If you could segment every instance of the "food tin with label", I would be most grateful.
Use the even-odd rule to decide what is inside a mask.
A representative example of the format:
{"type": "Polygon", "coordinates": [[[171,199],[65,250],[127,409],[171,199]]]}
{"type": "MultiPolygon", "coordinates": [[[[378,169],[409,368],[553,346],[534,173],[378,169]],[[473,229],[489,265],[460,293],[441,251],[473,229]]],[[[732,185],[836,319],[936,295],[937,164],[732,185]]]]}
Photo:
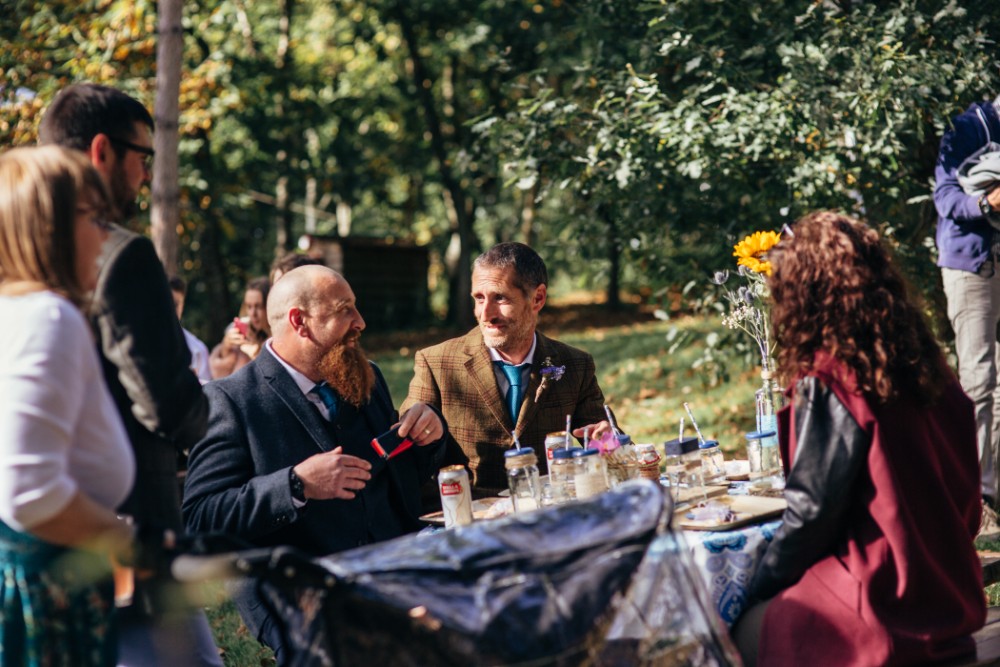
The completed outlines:
{"type": "Polygon", "coordinates": [[[452,465],[441,469],[438,476],[438,483],[443,514],[446,528],[468,525],[473,522],[471,488],[468,472],[463,465],[452,465]]]}

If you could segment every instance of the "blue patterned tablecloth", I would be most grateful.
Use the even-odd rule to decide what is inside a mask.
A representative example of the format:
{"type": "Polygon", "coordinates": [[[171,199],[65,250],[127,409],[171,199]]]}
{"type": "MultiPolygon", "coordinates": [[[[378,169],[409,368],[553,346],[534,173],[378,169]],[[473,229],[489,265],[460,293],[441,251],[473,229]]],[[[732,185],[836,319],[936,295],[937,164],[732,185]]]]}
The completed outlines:
{"type": "Polygon", "coordinates": [[[730,531],[682,531],[690,548],[699,572],[722,619],[729,627],[737,620],[745,608],[749,583],[767,547],[781,523],[780,519],[765,523],[752,525],[730,531]]]}

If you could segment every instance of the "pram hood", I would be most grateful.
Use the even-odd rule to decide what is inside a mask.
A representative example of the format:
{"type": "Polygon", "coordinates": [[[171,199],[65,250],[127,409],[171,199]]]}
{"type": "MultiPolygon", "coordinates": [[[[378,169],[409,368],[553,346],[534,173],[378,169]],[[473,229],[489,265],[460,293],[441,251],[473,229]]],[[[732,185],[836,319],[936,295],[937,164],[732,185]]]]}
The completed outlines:
{"type": "Polygon", "coordinates": [[[386,665],[587,665],[596,657],[611,619],[668,511],[669,500],[653,482],[634,481],[595,498],[545,510],[428,534],[418,534],[329,556],[313,561],[332,576],[324,590],[273,577],[262,580],[262,588],[287,623],[290,641],[296,647],[294,664],[354,665],[363,662],[386,665]]]}

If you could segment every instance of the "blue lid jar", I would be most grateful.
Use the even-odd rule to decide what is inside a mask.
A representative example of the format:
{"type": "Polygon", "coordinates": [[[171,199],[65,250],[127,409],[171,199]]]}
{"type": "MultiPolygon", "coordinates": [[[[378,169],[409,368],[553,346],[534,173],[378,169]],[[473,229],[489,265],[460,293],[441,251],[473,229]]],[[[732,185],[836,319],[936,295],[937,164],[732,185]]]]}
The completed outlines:
{"type": "Polygon", "coordinates": [[[513,457],[519,456],[523,456],[535,453],[533,449],[529,447],[523,447],[521,448],[514,448],[506,450],[504,456],[508,458],[513,457]]]}
{"type": "Polygon", "coordinates": [[[557,459],[561,460],[566,459],[570,459],[574,458],[574,451],[580,451],[579,448],[559,448],[552,450],[552,455],[554,460],[557,459]]]}
{"type": "Polygon", "coordinates": [[[571,451],[573,451],[572,458],[578,458],[587,457],[595,455],[599,455],[599,450],[591,448],[585,449],[575,449],[571,451]]]}
{"type": "Polygon", "coordinates": [[[759,440],[775,436],[776,432],[773,430],[764,430],[762,431],[758,431],[746,433],[745,437],[747,440],[751,440],[755,439],[759,440]]]}
{"type": "Polygon", "coordinates": [[[702,450],[710,449],[714,447],[718,447],[718,440],[706,440],[699,444],[699,449],[702,450]]]}

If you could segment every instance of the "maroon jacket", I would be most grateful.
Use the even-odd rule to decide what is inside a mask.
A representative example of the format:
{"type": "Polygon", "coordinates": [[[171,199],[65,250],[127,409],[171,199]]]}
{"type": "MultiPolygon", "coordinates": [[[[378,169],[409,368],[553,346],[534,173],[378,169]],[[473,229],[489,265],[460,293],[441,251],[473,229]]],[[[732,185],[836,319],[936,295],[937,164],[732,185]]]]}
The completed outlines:
{"type": "Polygon", "coordinates": [[[779,432],[788,475],[784,521],[752,582],[751,593],[761,598],[774,596],[765,616],[759,647],[760,664],[824,666],[914,664],[960,655],[975,650],[970,635],[985,623],[985,606],[980,563],[973,545],[981,514],[977,444],[972,404],[953,376],[936,404],[928,408],[904,399],[877,406],[857,392],[853,372],[825,355],[814,372],[799,380],[790,392],[791,403],[779,414],[779,432]]]}

